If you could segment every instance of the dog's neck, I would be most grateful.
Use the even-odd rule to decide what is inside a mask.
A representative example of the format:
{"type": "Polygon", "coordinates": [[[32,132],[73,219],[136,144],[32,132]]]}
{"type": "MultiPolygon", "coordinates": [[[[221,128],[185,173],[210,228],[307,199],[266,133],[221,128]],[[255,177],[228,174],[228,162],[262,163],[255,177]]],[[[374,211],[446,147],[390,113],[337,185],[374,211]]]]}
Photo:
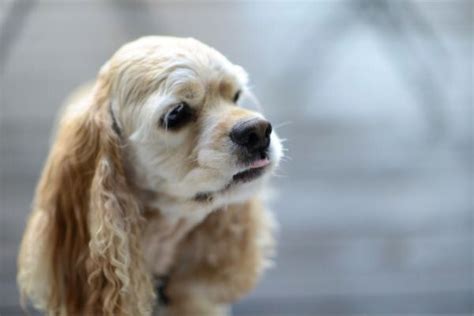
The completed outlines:
{"type": "Polygon", "coordinates": [[[145,222],[142,239],[142,247],[147,267],[152,274],[156,277],[162,277],[167,274],[174,261],[175,255],[180,243],[187,235],[191,230],[204,221],[207,216],[212,212],[216,212],[225,211],[226,205],[214,199],[198,201],[194,199],[182,199],[157,192],[143,190],[140,194],[142,202],[144,206],[144,214],[145,222]]]}
{"type": "Polygon", "coordinates": [[[155,210],[161,214],[168,222],[176,222],[180,220],[184,220],[192,224],[196,225],[202,221],[208,214],[221,206],[211,201],[197,201],[194,199],[183,199],[165,194],[161,193],[155,193],[153,198],[146,201],[146,208],[150,210],[155,210]]]}

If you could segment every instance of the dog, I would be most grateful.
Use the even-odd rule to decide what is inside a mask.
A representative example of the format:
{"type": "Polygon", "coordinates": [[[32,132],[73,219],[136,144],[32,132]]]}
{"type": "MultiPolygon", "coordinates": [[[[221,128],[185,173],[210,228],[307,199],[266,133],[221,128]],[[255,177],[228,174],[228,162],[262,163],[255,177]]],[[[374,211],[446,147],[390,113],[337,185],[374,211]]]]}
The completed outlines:
{"type": "Polygon", "coordinates": [[[17,280],[24,301],[28,298],[35,307],[53,315],[149,315],[156,312],[162,315],[226,315],[230,305],[252,289],[270,261],[275,242],[272,215],[262,206],[260,190],[277,166],[283,154],[281,142],[263,115],[238,105],[240,99],[247,91],[247,76],[242,67],[233,64],[214,49],[192,38],[181,38],[151,36],[138,39],[121,47],[100,70],[96,80],[90,87],[85,87],[69,101],[59,121],[55,138],[37,187],[32,209],[20,247],[17,280]]]}

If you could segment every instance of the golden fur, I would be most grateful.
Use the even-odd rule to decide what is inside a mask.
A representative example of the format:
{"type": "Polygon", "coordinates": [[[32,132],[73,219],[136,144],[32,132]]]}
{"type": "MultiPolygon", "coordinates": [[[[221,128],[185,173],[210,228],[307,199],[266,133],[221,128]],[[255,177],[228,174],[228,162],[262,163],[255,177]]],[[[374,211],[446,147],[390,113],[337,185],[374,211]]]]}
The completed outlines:
{"type": "MultiPolygon", "coordinates": [[[[216,51],[195,40],[160,37],[146,37],[124,46],[103,66],[93,87],[83,89],[71,99],[59,123],[57,134],[38,185],[32,211],[23,237],[18,260],[18,284],[24,298],[29,298],[36,307],[52,315],[150,315],[156,307],[155,277],[168,276],[165,292],[170,304],[160,309],[160,313],[172,315],[200,315],[225,314],[228,305],[249,291],[254,285],[266,263],[273,245],[271,217],[258,202],[258,190],[266,176],[244,185],[225,186],[238,170],[228,137],[229,129],[241,119],[262,115],[231,104],[230,100],[236,88],[245,86],[246,76],[241,68],[232,64],[216,51]],[[175,133],[158,127],[159,117],[177,100],[185,99],[200,114],[193,123],[175,133]],[[213,192],[212,198],[202,201],[194,198],[198,192],[213,192]]],[[[272,168],[276,167],[281,156],[281,148],[277,136],[272,134],[272,168]]]]}

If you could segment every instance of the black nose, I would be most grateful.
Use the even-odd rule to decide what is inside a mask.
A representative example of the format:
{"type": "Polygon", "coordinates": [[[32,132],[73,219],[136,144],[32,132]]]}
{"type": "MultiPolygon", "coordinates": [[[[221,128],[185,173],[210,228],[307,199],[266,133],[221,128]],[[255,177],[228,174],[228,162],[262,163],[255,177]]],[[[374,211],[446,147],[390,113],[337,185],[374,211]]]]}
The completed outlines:
{"type": "Polygon", "coordinates": [[[251,120],[237,123],[232,129],[230,135],[231,140],[235,143],[246,148],[250,152],[254,152],[261,151],[267,149],[270,143],[270,135],[272,131],[272,126],[268,121],[261,119],[257,118],[251,120]]]}

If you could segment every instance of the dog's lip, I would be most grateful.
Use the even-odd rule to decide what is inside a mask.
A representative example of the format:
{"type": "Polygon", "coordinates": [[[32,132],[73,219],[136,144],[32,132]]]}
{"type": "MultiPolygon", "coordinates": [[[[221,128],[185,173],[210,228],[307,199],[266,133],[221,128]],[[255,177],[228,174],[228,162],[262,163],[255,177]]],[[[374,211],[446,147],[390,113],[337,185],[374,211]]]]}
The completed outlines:
{"type": "Polygon", "coordinates": [[[264,159],[260,159],[256,160],[249,165],[249,169],[259,168],[264,167],[270,164],[270,160],[267,158],[262,158],[264,159]]]}
{"type": "Polygon", "coordinates": [[[233,175],[232,182],[248,182],[255,179],[256,178],[263,174],[263,173],[266,168],[271,162],[268,158],[264,158],[262,159],[258,159],[247,165],[245,169],[233,175]]]}

